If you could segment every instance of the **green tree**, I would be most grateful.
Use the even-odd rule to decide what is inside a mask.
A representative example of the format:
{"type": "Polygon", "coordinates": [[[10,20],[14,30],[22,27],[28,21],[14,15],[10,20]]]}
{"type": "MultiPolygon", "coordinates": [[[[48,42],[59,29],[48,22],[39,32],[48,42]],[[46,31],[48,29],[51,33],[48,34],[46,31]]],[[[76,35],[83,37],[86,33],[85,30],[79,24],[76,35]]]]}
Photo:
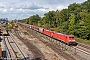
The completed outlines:
{"type": "Polygon", "coordinates": [[[8,28],[10,31],[13,27],[12,24],[8,23],[8,28]]]}
{"type": "Polygon", "coordinates": [[[75,26],[75,18],[74,14],[71,14],[70,18],[69,16],[69,22],[70,20],[68,27],[69,25],[68,33],[70,33],[74,34],[75,26]]]}
{"type": "Polygon", "coordinates": [[[55,17],[55,12],[53,11],[49,11],[48,13],[44,14],[44,18],[43,19],[45,25],[47,22],[48,27],[46,28],[50,28],[49,29],[55,26],[55,19],[54,15],[55,17]]]}
{"type": "Polygon", "coordinates": [[[38,14],[37,14],[29,17],[29,22],[28,20],[29,24],[35,25],[38,25],[38,21],[40,21],[41,17],[40,18],[38,14]]]}

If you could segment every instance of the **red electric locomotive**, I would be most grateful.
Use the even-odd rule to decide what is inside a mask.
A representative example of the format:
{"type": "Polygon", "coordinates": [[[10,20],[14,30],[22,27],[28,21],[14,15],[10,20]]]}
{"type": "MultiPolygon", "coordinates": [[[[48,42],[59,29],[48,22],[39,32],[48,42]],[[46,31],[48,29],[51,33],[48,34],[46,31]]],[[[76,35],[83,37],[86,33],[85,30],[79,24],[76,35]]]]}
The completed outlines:
{"type": "Polygon", "coordinates": [[[53,37],[61,41],[62,42],[64,42],[69,45],[75,45],[76,43],[74,36],[75,35],[70,34],[72,35],[70,35],[59,33],[55,32],[57,33],[53,33],[53,37]]]}
{"type": "Polygon", "coordinates": [[[63,42],[69,45],[76,45],[76,41],[75,40],[74,35],[71,34],[71,35],[64,34],[55,32],[56,31],[52,31],[45,29],[44,29],[43,33],[49,36],[59,40],[62,42],[63,42]]]}
{"type": "Polygon", "coordinates": [[[49,36],[51,36],[51,32],[52,33],[50,30],[44,29],[43,33],[49,36]]]}

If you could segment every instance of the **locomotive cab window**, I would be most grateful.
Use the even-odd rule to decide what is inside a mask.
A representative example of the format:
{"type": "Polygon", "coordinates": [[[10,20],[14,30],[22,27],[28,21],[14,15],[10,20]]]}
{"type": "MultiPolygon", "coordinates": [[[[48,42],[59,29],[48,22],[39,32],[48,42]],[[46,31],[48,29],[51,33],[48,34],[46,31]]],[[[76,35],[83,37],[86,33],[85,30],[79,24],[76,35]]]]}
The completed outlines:
{"type": "Polygon", "coordinates": [[[70,38],[74,38],[73,35],[72,37],[68,37],[70,38]]]}

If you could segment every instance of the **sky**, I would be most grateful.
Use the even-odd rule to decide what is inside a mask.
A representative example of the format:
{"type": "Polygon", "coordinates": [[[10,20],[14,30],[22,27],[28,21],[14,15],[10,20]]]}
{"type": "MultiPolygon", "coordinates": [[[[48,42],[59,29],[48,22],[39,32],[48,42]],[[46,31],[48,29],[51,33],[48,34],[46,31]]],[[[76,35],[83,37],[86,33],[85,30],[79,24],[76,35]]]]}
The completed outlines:
{"type": "Polygon", "coordinates": [[[21,19],[27,18],[33,15],[37,14],[42,17],[43,15],[49,11],[55,10],[53,11],[57,10],[61,10],[68,7],[68,5],[69,5],[76,2],[77,3],[82,3],[86,1],[87,0],[0,0],[0,18],[8,18],[8,20],[18,19],[16,20],[21,19]]]}

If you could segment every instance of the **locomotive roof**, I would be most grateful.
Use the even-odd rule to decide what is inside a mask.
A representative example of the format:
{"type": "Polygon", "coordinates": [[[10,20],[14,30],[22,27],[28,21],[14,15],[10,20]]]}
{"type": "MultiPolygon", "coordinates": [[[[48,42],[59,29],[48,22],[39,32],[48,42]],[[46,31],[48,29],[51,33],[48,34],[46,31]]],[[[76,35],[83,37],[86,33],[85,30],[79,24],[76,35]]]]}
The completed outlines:
{"type": "Polygon", "coordinates": [[[73,37],[75,35],[70,34],[72,35],[68,35],[69,37],[73,37]]]}
{"type": "Polygon", "coordinates": [[[67,35],[59,32],[57,32],[57,33],[58,34],[65,35],[67,35]]]}

